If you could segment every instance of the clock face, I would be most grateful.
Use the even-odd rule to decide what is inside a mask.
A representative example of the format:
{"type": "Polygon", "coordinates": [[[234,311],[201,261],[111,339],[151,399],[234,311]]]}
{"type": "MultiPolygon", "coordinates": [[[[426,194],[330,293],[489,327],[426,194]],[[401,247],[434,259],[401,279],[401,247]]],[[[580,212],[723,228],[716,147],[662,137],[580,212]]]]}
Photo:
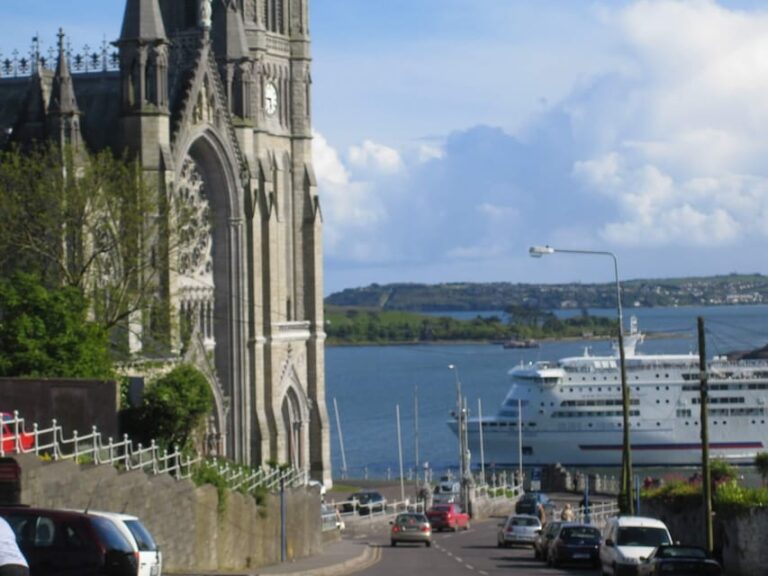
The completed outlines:
{"type": "Polygon", "coordinates": [[[265,112],[269,115],[273,115],[277,111],[278,105],[278,101],[277,90],[275,86],[272,82],[266,84],[264,91],[264,106],[265,112]]]}

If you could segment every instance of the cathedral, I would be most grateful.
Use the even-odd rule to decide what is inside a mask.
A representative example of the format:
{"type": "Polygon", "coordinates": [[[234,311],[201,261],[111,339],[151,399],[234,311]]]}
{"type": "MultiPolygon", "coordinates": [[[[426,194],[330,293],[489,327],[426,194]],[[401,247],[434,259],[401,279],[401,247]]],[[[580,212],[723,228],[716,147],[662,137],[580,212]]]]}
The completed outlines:
{"type": "Polygon", "coordinates": [[[169,323],[153,323],[150,313],[131,318],[130,354],[137,361],[146,355],[142,335],[164,328],[172,362],[192,362],[207,376],[216,404],[208,428],[208,451],[254,466],[272,462],[294,466],[327,486],[331,481],[329,430],[325,398],[322,276],[321,213],[311,155],[311,63],[307,0],[126,0],[120,36],[102,49],[75,55],[68,47],[64,33],[59,33],[58,48],[46,56],[34,47],[29,57],[0,60],[0,145],[46,140],[94,151],[109,149],[117,156],[127,155],[139,164],[144,175],[168,204],[182,201],[194,216],[166,233],[192,239],[183,249],[168,254],[169,239],[157,238],[152,248],[152,265],[158,267],[155,299],[168,303],[169,323]]]}

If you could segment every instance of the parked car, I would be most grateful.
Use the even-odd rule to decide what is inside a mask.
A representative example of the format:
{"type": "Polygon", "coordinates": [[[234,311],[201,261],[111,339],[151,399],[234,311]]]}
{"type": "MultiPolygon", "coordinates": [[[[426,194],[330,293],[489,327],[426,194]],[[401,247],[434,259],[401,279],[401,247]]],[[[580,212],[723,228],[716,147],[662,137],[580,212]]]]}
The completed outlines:
{"type": "Polygon", "coordinates": [[[538,517],[531,515],[524,515],[513,514],[508,517],[505,522],[500,523],[497,535],[497,547],[508,547],[514,545],[519,545],[532,546],[536,538],[542,529],[542,525],[538,517]]]}
{"type": "Polygon", "coordinates": [[[153,537],[137,516],[110,512],[88,510],[88,514],[110,519],[132,545],[134,551],[138,556],[139,567],[138,576],[160,576],[162,572],[162,554],[153,537]]]}
{"type": "Polygon", "coordinates": [[[366,490],[353,493],[349,498],[342,506],[342,513],[349,513],[357,511],[359,515],[367,515],[378,512],[383,513],[386,506],[386,500],[379,492],[371,490],[366,490]]]}
{"type": "Polygon", "coordinates": [[[428,519],[424,514],[418,513],[400,513],[391,523],[390,534],[391,546],[395,547],[399,543],[423,543],[427,547],[431,547],[431,536],[432,530],[431,525],[428,519]]]}
{"type": "Polygon", "coordinates": [[[537,536],[533,543],[534,553],[534,558],[538,560],[542,560],[546,561],[548,557],[548,550],[560,526],[563,522],[558,520],[548,522],[537,536]]]}
{"type": "Polygon", "coordinates": [[[446,529],[456,531],[460,528],[468,530],[470,526],[469,515],[463,511],[460,505],[455,503],[441,504],[433,505],[427,512],[427,516],[431,525],[433,530],[441,531],[446,529]]]}
{"type": "Polygon", "coordinates": [[[76,574],[80,576],[138,576],[138,559],[133,547],[113,522],[105,518],[79,512],[18,506],[1,506],[0,514],[13,528],[21,550],[28,562],[31,576],[52,576],[76,574]]]}
{"type": "MultiPolygon", "coordinates": [[[[515,503],[515,514],[525,514],[538,516],[537,511],[539,504],[543,507],[547,515],[550,516],[556,504],[545,494],[540,492],[527,492],[515,503]]],[[[544,522],[546,519],[540,519],[544,522]]]]}
{"type": "Polygon", "coordinates": [[[548,565],[555,567],[568,563],[589,563],[596,567],[599,566],[599,548],[601,535],[599,529],[591,525],[581,524],[562,523],[557,531],[551,544],[548,549],[547,561],[548,565]]]}
{"type": "MultiPolygon", "coordinates": [[[[4,453],[16,452],[16,419],[13,414],[5,412],[0,412],[0,419],[2,423],[1,433],[2,449],[4,453]]],[[[22,450],[26,451],[34,448],[35,438],[33,434],[25,432],[23,429],[19,428],[19,443],[22,450]]]]}
{"type": "Polygon", "coordinates": [[[659,546],[638,566],[637,576],[655,576],[659,575],[684,576],[721,576],[722,570],[718,562],[711,558],[703,548],[692,546],[667,544],[659,546]]]}
{"type": "Polygon", "coordinates": [[[658,546],[673,543],[666,525],[658,519],[634,516],[620,516],[608,519],[603,532],[603,537],[599,549],[599,555],[602,573],[614,576],[620,576],[624,574],[636,574],[638,565],[651,555],[654,549],[658,546]]]}

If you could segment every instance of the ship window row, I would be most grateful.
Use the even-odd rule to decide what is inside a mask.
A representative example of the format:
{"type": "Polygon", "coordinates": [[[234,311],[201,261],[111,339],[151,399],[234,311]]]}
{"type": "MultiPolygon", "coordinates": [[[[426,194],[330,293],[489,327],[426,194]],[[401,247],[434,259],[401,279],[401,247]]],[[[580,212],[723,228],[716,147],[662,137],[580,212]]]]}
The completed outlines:
{"type": "MultiPolygon", "coordinates": [[[[559,404],[563,407],[590,406],[623,406],[622,399],[599,399],[597,400],[566,400],[559,404]]],[[[639,400],[637,399],[630,399],[630,405],[639,405],[639,400]]]]}
{"type": "Polygon", "coordinates": [[[522,380],[536,384],[548,386],[553,386],[558,384],[561,382],[561,378],[557,377],[544,377],[536,376],[520,375],[515,376],[520,380],[522,380]]]}
{"type": "MultiPolygon", "coordinates": [[[[732,391],[741,390],[768,390],[768,384],[764,383],[760,384],[709,384],[708,389],[713,391],[718,390],[734,390],[732,391]]],[[[689,392],[698,392],[700,389],[700,385],[684,385],[682,389],[689,392]]]]}
{"type": "MultiPolygon", "coordinates": [[[[708,397],[708,404],[743,404],[745,401],[745,397],[708,397]]],[[[693,404],[701,404],[701,398],[693,398],[692,401],[693,404]]]]}
{"type": "Polygon", "coordinates": [[[513,427],[517,427],[517,421],[501,421],[495,422],[489,421],[487,422],[483,422],[483,427],[492,428],[498,427],[501,428],[513,427]]]}
{"type": "MultiPolygon", "coordinates": [[[[711,390],[768,390],[768,383],[758,383],[742,384],[733,383],[729,384],[709,384],[708,388],[711,390]]],[[[683,391],[687,391],[698,392],[700,389],[700,384],[688,385],[683,386],[683,391]]]]}
{"type": "MultiPolygon", "coordinates": [[[[708,415],[711,416],[765,416],[765,407],[750,407],[748,408],[714,408],[708,410],[708,415]]],[[[688,418],[692,417],[692,411],[689,409],[677,409],[676,414],[677,418],[688,418]]]]}
{"type": "MultiPolygon", "coordinates": [[[[551,414],[553,418],[594,418],[615,417],[619,417],[623,415],[622,411],[618,410],[616,411],[555,411],[551,414]]],[[[639,410],[631,410],[629,416],[639,416],[639,410]]]]}

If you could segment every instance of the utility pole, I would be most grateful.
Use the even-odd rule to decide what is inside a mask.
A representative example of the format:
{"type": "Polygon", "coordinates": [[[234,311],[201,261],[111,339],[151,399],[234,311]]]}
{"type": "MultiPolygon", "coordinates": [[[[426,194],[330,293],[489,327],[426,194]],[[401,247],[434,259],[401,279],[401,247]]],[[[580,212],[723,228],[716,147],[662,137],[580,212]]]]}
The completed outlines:
{"type": "Polygon", "coordinates": [[[703,317],[698,317],[698,335],[700,382],[700,417],[701,429],[703,492],[705,513],[706,547],[708,553],[712,554],[714,548],[713,535],[713,524],[711,482],[711,474],[709,462],[708,419],[708,379],[706,357],[704,322],[703,317]]]}

